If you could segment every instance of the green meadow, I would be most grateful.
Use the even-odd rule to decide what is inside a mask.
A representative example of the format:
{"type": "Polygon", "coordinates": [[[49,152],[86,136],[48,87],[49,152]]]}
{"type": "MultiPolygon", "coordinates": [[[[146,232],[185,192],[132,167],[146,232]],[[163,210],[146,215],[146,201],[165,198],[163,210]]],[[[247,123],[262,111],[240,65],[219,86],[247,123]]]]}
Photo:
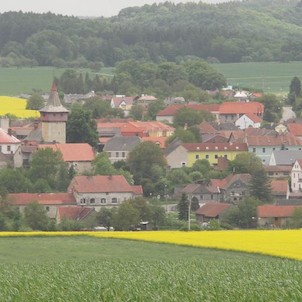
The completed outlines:
{"type": "Polygon", "coordinates": [[[22,302],[49,301],[104,301],[113,302],[130,301],[145,302],[152,301],[161,302],[208,301],[213,302],[244,301],[285,301],[296,302],[301,301],[302,293],[302,262],[251,254],[197,248],[189,247],[124,240],[104,239],[84,237],[32,237],[22,238],[0,238],[0,301],[18,301],[22,302]]]}
{"type": "Polygon", "coordinates": [[[236,86],[240,88],[244,88],[246,87],[256,89],[260,89],[267,93],[272,93],[286,95],[289,90],[289,86],[292,78],[296,76],[302,79],[302,62],[291,62],[287,63],[273,62],[262,63],[239,63],[217,64],[213,64],[213,67],[227,78],[228,85],[236,86]]]}

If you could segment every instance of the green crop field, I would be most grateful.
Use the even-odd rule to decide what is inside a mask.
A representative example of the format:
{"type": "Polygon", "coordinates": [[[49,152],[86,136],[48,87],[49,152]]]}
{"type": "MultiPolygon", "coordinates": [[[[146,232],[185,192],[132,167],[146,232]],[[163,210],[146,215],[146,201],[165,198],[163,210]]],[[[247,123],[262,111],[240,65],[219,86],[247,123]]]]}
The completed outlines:
{"type": "Polygon", "coordinates": [[[248,87],[249,88],[260,89],[267,93],[283,94],[283,95],[288,93],[290,83],[293,77],[296,76],[302,79],[302,62],[279,63],[275,62],[268,62],[266,63],[238,63],[218,64],[214,64],[213,67],[227,78],[228,85],[236,86],[242,88],[248,87]]]}
{"type": "Polygon", "coordinates": [[[86,237],[30,237],[22,238],[0,238],[0,301],[18,301],[22,302],[49,301],[106,301],[110,302],[133,301],[137,302],[204,301],[224,302],[233,301],[288,301],[292,302],[301,301],[302,293],[302,262],[258,255],[171,245],[123,240],[90,238],[86,237]]]}
{"type": "MultiPolygon", "coordinates": [[[[60,77],[66,69],[61,68],[47,67],[38,67],[28,68],[25,67],[21,68],[0,68],[0,96],[17,96],[23,93],[31,93],[35,91],[49,92],[51,88],[52,82],[54,77],[60,77]]],[[[99,74],[108,76],[112,76],[113,68],[103,68],[99,74]]],[[[88,69],[78,69],[78,72],[84,75],[88,72],[92,79],[94,77],[95,73],[88,69]]]]}
{"type": "MultiPolygon", "coordinates": [[[[297,76],[302,79],[302,62],[278,63],[239,63],[217,64],[213,64],[214,68],[226,76],[228,84],[242,88],[260,89],[267,93],[274,93],[284,95],[288,93],[290,82],[293,77],[297,76]]],[[[34,67],[32,68],[0,68],[0,95],[17,96],[22,93],[30,93],[35,90],[45,92],[49,91],[54,77],[59,77],[66,69],[50,67],[34,67]]],[[[98,74],[109,76],[113,76],[114,68],[102,68],[98,74]]],[[[80,69],[77,71],[85,74],[87,71],[92,77],[96,74],[88,69],[80,69]]]]}

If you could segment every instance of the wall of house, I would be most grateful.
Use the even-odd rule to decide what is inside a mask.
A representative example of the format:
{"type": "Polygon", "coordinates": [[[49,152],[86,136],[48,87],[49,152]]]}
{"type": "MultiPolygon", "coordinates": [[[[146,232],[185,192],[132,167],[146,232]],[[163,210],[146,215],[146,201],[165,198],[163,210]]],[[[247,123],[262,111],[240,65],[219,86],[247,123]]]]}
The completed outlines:
{"type": "Polygon", "coordinates": [[[275,151],[280,151],[284,149],[287,150],[295,151],[302,150],[302,147],[300,146],[276,146],[251,146],[250,144],[249,148],[249,152],[254,153],[259,157],[264,165],[269,165],[272,154],[275,151]]]}
{"type": "Polygon", "coordinates": [[[173,124],[174,116],[156,116],[156,121],[162,122],[165,123],[173,124]]]}
{"type": "Polygon", "coordinates": [[[129,153],[129,151],[106,151],[108,155],[110,162],[112,163],[122,160],[126,161],[124,160],[126,160],[129,153]]]}
{"type": "Polygon", "coordinates": [[[110,206],[108,207],[117,206],[127,200],[134,198],[134,196],[133,192],[127,192],[115,193],[117,192],[109,193],[104,192],[102,193],[80,193],[74,192],[75,200],[76,198],[77,205],[82,205],[91,206],[95,207],[96,210],[100,210],[101,207],[103,207],[110,206]]]}
{"type": "Polygon", "coordinates": [[[42,122],[42,137],[45,142],[53,142],[55,141],[59,143],[66,143],[66,123],[64,122],[42,122]]]}
{"type": "Polygon", "coordinates": [[[177,148],[168,155],[166,157],[167,163],[169,168],[180,168],[188,165],[187,150],[182,146],[178,146],[177,148]]]}
{"type": "Polygon", "coordinates": [[[82,161],[80,162],[68,162],[68,167],[69,169],[72,165],[77,173],[91,172],[92,170],[92,163],[89,161],[86,162],[82,161]]]}
{"type": "Polygon", "coordinates": [[[210,151],[188,152],[188,165],[190,168],[194,164],[196,160],[201,159],[207,159],[210,163],[212,165],[217,165],[218,159],[220,157],[224,157],[228,159],[229,160],[234,160],[237,155],[248,151],[227,151],[229,150],[222,151],[218,150],[216,151],[212,151],[208,150],[210,151]]]}
{"type": "Polygon", "coordinates": [[[291,188],[293,192],[295,192],[302,191],[302,170],[299,164],[296,162],[293,166],[291,173],[291,188]]]}
{"type": "Polygon", "coordinates": [[[4,154],[15,154],[15,153],[17,150],[21,145],[21,143],[18,143],[14,144],[0,144],[0,152],[2,152],[4,154]]]}

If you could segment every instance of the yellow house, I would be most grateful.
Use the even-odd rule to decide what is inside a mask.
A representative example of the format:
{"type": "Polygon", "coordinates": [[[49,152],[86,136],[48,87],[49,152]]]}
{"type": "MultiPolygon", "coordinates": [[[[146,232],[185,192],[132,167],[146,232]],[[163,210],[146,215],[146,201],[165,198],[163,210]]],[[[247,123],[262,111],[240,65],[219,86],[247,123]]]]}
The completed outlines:
{"type": "Polygon", "coordinates": [[[182,145],[187,151],[187,161],[186,166],[191,167],[197,160],[201,159],[205,159],[209,161],[211,165],[217,165],[218,159],[219,157],[223,157],[229,160],[235,160],[236,155],[244,152],[248,152],[248,148],[246,143],[187,143],[182,145]]]}

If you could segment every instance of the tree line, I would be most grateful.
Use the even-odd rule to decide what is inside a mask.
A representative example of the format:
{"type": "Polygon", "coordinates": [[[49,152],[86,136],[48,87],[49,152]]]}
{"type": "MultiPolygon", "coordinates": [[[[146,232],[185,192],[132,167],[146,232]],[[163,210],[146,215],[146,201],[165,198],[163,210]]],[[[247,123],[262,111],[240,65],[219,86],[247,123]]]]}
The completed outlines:
{"type": "Polygon", "coordinates": [[[118,16],[107,18],[82,19],[48,13],[42,14],[15,12],[8,12],[0,15],[0,44],[1,66],[33,66],[82,67],[98,68],[103,65],[108,66],[113,66],[119,61],[131,59],[140,61],[160,63],[166,61],[180,62],[188,57],[201,58],[213,63],[222,62],[274,61],[302,60],[301,43],[302,8],[300,2],[296,0],[286,1],[278,0],[274,1],[250,0],[235,3],[231,2],[213,5],[201,3],[185,3],[174,4],[170,2],[123,9],[118,16]]]}

